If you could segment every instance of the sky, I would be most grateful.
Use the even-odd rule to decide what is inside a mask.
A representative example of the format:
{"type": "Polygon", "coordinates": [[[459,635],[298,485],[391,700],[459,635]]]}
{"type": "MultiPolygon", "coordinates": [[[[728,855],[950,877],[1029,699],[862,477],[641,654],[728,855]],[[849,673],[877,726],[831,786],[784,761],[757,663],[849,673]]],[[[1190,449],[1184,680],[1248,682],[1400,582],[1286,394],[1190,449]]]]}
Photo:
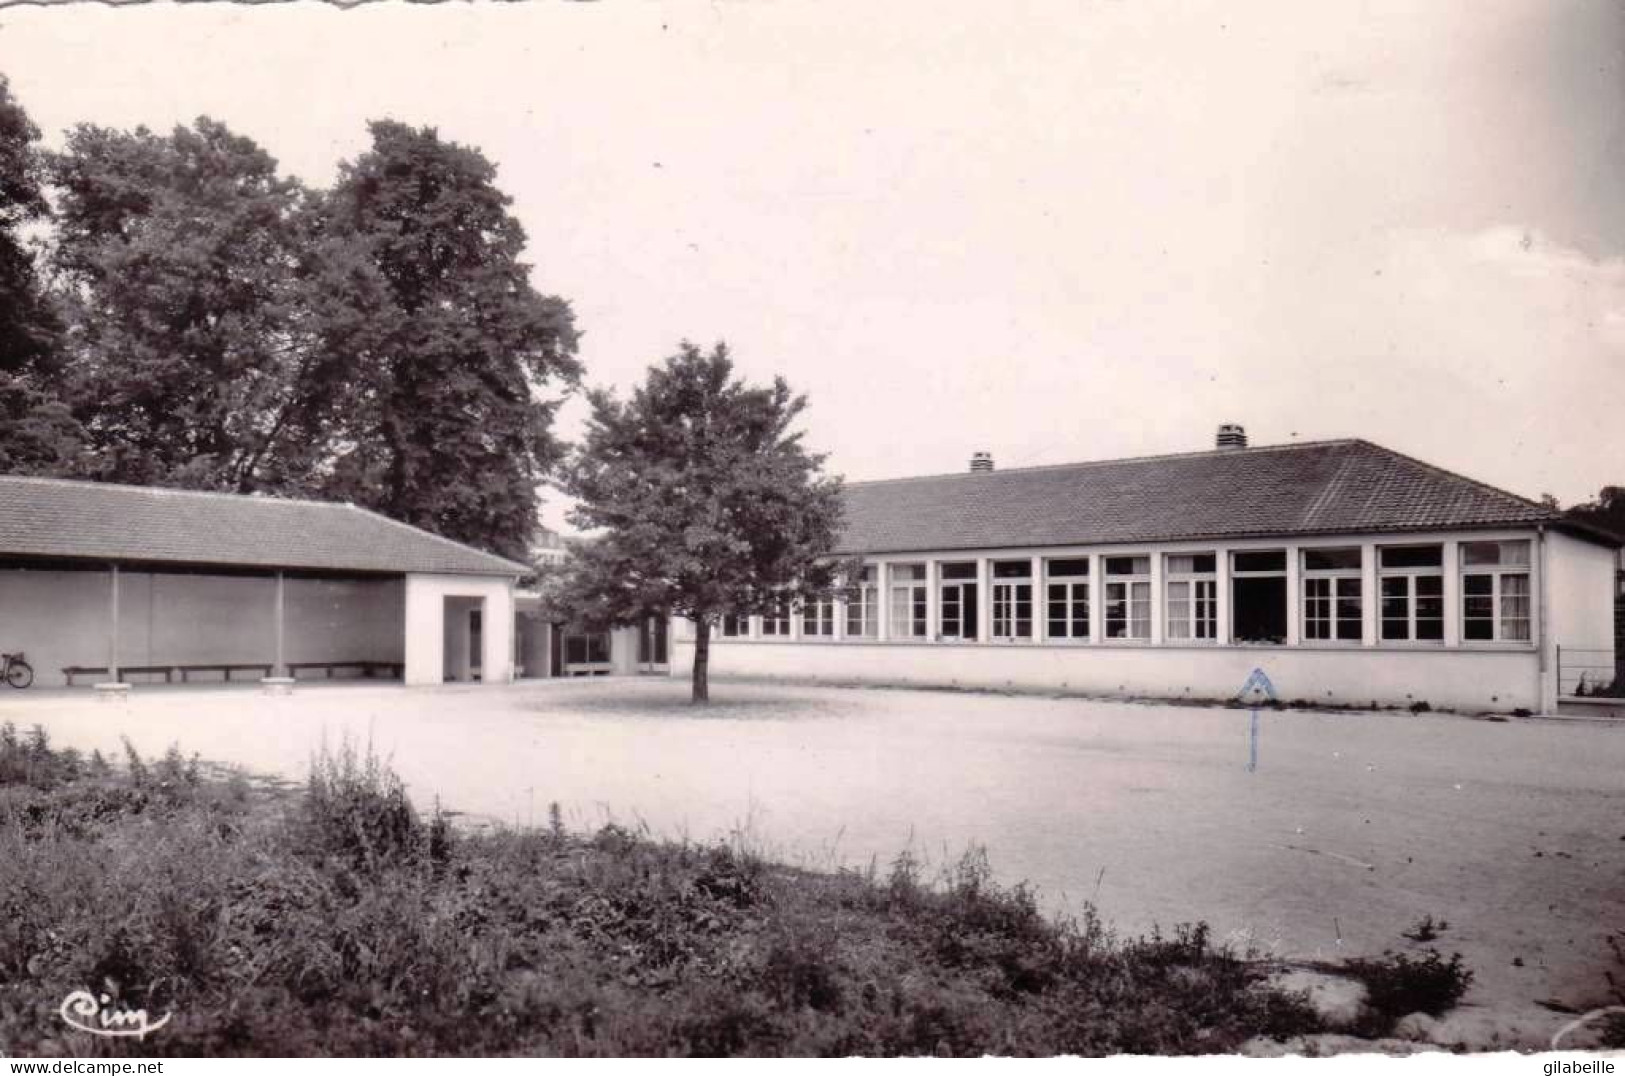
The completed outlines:
{"type": "MultiPolygon", "coordinates": [[[[1625,480],[1625,7],[1612,0],[1249,0],[1066,0],[582,4],[536,1],[512,4],[26,6],[0,9],[0,70],[52,145],[75,123],[165,129],[207,114],[262,143],[290,173],[319,186],[367,146],[366,120],[392,116],[484,151],[527,232],[536,286],[573,303],[589,383],[625,390],[684,339],[727,342],[748,380],[782,377],[809,397],[805,439],[850,480],[963,470],[973,450],[990,450],[1001,467],[1207,449],[1220,422],[1243,423],[1254,445],[1360,436],[1530,497],[1551,492],[1567,505],[1625,480]]],[[[579,431],[584,405],[567,403],[560,432],[579,431]]],[[[556,498],[543,517],[563,523],[556,498]]]]}

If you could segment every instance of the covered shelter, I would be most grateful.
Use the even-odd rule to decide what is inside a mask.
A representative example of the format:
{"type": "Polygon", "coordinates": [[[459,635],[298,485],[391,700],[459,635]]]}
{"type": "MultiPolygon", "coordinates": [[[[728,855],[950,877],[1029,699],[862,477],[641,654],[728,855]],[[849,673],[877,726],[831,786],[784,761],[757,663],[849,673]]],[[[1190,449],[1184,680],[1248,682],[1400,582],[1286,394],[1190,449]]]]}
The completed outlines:
{"type": "Polygon", "coordinates": [[[0,475],[0,650],[25,652],[40,685],[360,677],[398,678],[410,685],[462,681],[509,682],[514,676],[514,587],[527,567],[349,504],[0,475]]]}

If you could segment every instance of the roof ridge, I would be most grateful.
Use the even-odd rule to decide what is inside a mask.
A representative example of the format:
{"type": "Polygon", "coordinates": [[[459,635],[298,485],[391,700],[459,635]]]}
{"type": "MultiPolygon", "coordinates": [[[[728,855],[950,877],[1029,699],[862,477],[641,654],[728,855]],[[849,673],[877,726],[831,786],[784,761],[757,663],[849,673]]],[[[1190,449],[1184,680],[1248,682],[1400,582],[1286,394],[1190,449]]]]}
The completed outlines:
{"type": "Polygon", "coordinates": [[[176,487],[150,486],[127,482],[118,482],[95,479],[80,479],[46,476],[0,474],[0,482],[22,482],[66,486],[93,487],[104,489],[125,490],[148,495],[183,496],[222,498],[233,500],[251,499],[258,503],[273,503],[341,508],[353,506],[351,502],[318,499],[310,497],[292,497],[277,493],[254,491],[245,493],[217,490],[201,490],[176,487]]]}
{"type": "Polygon", "coordinates": [[[1005,474],[1047,471],[1221,455],[1232,456],[1366,443],[1358,438],[1333,438],[1323,440],[1254,446],[1243,448],[1218,448],[1176,453],[1168,453],[998,469],[988,472],[960,471],[843,482],[846,488],[933,479],[966,478],[1005,474]]]}

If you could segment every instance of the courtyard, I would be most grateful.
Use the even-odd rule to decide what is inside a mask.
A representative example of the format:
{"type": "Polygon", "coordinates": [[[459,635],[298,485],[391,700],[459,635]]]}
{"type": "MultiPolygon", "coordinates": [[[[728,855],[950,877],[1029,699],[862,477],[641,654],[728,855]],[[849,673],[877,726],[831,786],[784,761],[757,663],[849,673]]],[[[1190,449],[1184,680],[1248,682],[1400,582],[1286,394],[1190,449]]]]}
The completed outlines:
{"type": "Polygon", "coordinates": [[[1584,1008],[1603,1003],[1610,933],[1625,928],[1625,817],[1620,812],[1625,726],[1548,720],[1491,721],[1446,714],[1281,711],[1260,713],[1256,769],[1249,769],[1249,711],[1028,696],[718,683],[709,709],[690,709],[681,680],[617,679],[411,690],[358,684],[303,686],[291,697],[265,697],[253,689],[142,689],[122,703],[51,691],[0,697],[0,721],[44,725],[55,744],[118,754],[123,735],[150,756],[172,745],[261,775],[298,780],[321,742],[370,741],[398,770],[422,806],[440,805],[473,821],[545,825],[556,802],[568,827],[585,830],[610,821],[660,837],[739,840],[782,860],[817,868],[885,866],[905,849],[931,865],[954,861],[969,846],[982,845],[1002,881],[1028,881],[1055,912],[1076,912],[1088,901],[1120,932],[1204,919],[1236,946],[1287,959],[1332,959],[1409,947],[1402,934],[1425,916],[1448,922],[1436,945],[1463,954],[1477,979],[1448,1027],[1473,1044],[1541,1045],[1568,1019],[1541,1002],[1584,1008]]]}

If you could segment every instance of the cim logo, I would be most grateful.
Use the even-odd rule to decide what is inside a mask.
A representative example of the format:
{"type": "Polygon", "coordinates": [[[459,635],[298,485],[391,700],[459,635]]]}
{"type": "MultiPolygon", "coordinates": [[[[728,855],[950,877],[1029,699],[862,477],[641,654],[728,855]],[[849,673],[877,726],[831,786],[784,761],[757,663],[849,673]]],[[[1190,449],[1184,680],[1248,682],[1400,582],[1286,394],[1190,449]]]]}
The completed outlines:
{"type": "Polygon", "coordinates": [[[59,1008],[59,1014],[63,1021],[77,1030],[103,1037],[129,1037],[142,1038],[166,1025],[172,1017],[172,1012],[153,1022],[145,1009],[128,1009],[112,1004],[108,994],[94,995],[87,991],[75,991],[66,997],[59,1008]]]}

